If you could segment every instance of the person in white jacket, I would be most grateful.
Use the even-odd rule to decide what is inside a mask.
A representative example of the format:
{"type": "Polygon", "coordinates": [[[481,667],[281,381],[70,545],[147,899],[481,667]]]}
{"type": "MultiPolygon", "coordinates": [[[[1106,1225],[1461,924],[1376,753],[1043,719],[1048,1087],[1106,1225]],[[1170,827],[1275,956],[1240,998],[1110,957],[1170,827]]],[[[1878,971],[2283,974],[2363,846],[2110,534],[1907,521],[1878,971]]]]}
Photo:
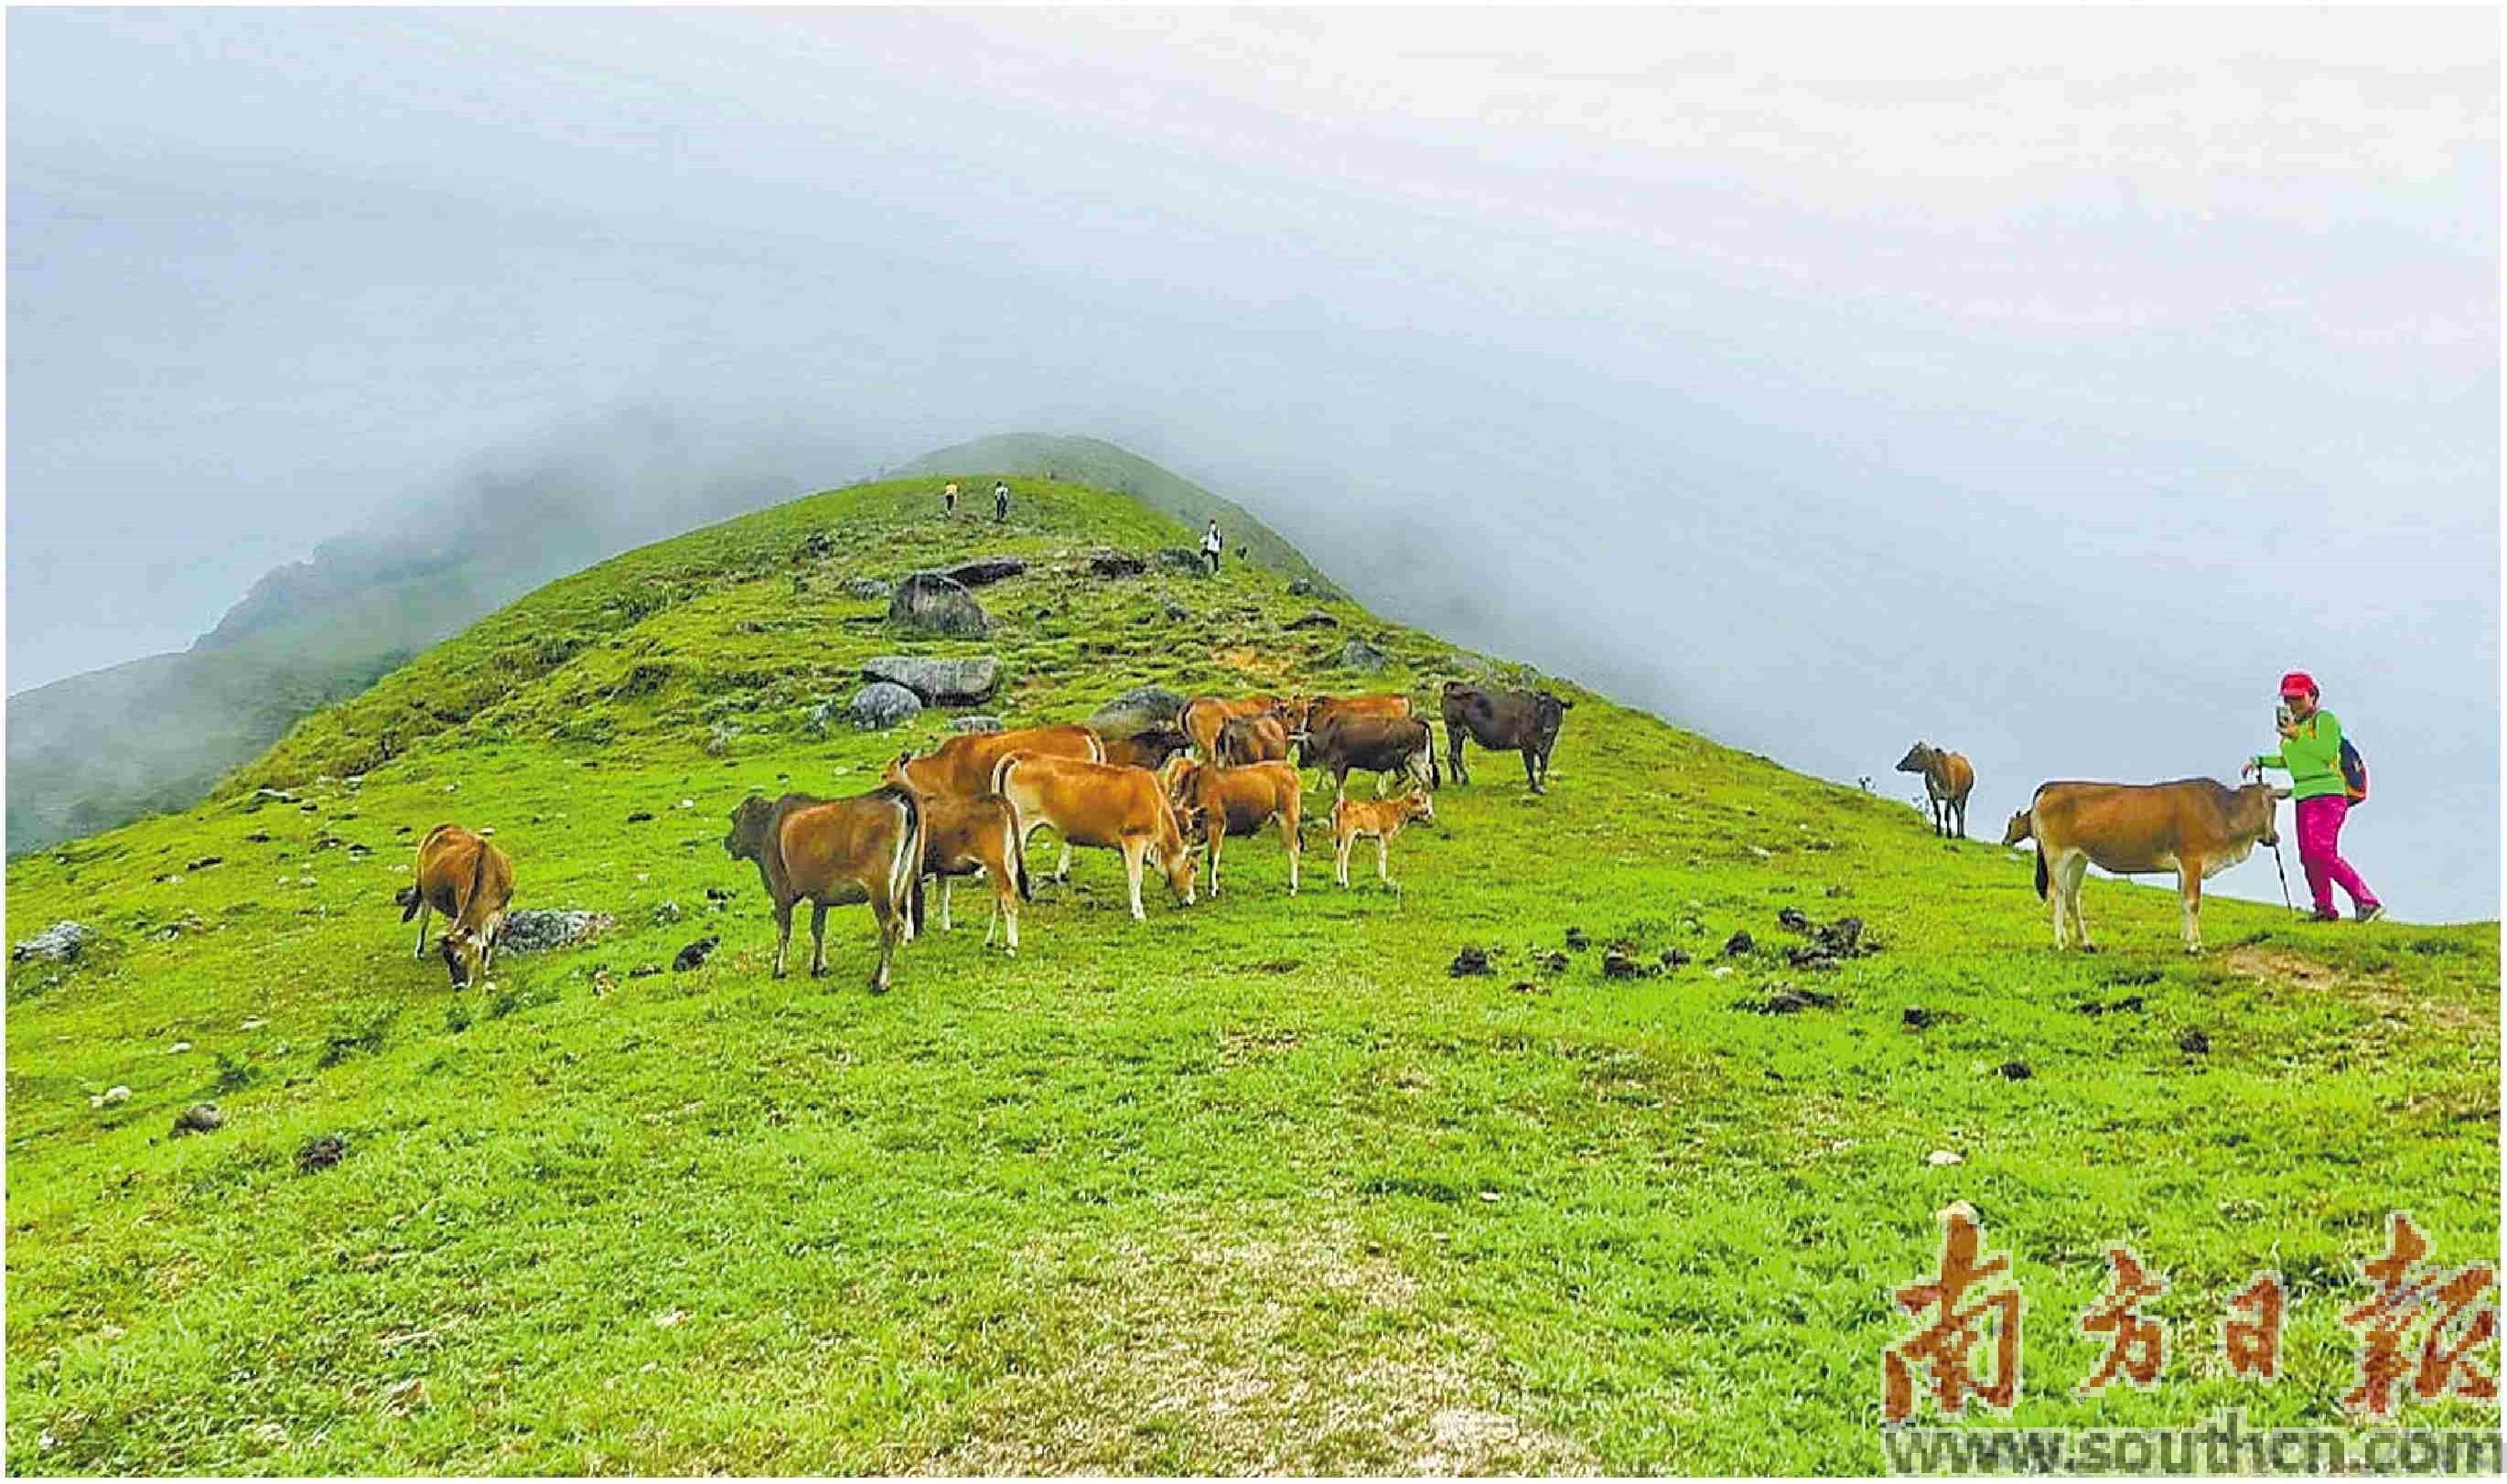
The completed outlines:
{"type": "Polygon", "coordinates": [[[1218,525],[1214,517],[1201,539],[1200,552],[1207,562],[1209,575],[1217,575],[1219,570],[1224,543],[1218,525]]]}

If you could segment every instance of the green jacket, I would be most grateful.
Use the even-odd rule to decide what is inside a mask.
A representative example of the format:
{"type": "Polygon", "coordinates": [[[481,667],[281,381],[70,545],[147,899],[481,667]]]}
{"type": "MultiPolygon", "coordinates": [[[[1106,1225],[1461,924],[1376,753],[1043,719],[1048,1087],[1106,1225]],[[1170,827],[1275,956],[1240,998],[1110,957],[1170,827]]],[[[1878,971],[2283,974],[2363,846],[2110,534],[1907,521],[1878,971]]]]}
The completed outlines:
{"type": "Polygon", "coordinates": [[[2291,775],[2293,799],[2302,800],[2323,796],[2344,796],[2347,788],[2340,767],[2342,733],[2338,720],[2331,711],[2320,709],[2299,725],[2297,736],[2283,740],[2278,753],[2259,755],[2253,760],[2263,768],[2284,769],[2291,775]]]}

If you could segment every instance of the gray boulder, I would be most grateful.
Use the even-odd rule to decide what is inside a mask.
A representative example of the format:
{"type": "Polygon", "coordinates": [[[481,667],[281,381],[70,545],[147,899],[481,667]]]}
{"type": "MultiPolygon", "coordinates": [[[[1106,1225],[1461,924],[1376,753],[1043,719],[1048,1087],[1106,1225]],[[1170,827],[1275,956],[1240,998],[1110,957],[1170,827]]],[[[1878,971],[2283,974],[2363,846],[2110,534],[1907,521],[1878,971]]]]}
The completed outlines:
{"type": "Polygon", "coordinates": [[[866,577],[855,577],[845,581],[843,588],[847,595],[857,599],[882,599],[891,597],[894,586],[886,580],[866,577]]]}
{"type": "Polygon", "coordinates": [[[850,714],[854,726],[862,730],[888,730],[910,720],[921,713],[924,706],[912,690],[889,681],[874,681],[857,692],[850,704],[850,714]]]}
{"type": "Polygon", "coordinates": [[[1290,630],[1298,630],[1314,628],[1337,627],[1339,621],[1331,615],[1320,609],[1314,609],[1288,623],[1283,627],[1290,630]]]}
{"type": "Polygon", "coordinates": [[[509,953],[532,953],[566,948],[586,943],[616,924],[609,914],[581,910],[517,910],[508,915],[496,946],[509,953]]]}
{"type": "Polygon", "coordinates": [[[54,924],[35,936],[12,945],[11,961],[37,959],[60,962],[74,961],[97,937],[95,930],[76,921],[65,920],[54,924]]]}
{"type": "Polygon", "coordinates": [[[997,716],[976,714],[957,717],[952,724],[955,731],[962,734],[982,733],[996,733],[1004,730],[1003,722],[997,716]]]}
{"type": "Polygon", "coordinates": [[[1160,568],[1179,573],[1194,573],[1206,570],[1204,560],[1198,551],[1190,548],[1162,548],[1152,554],[1151,561],[1160,568]]]}
{"type": "Polygon", "coordinates": [[[1140,556],[1111,549],[1098,549],[1090,553],[1086,560],[1087,568],[1093,575],[1103,578],[1118,578],[1142,575],[1147,568],[1147,564],[1140,556]]]}
{"type": "Polygon", "coordinates": [[[1084,723],[1102,736],[1111,738],[1133,738],[1144,732],[1173,729],[1186,698],[1161,686],[1144,685],[1123,693],[1104,705],[1084,723]]]}
{"type": "Polygon", "coordinates": [[[1386,655],[1363,639],[1352,637],[1344,647],[1340,662],[1344,668],[1367,672],[1378,671],[1388,668],[1391,662],[1386,655]]]}
{"type": "Polygon", "coordinates": [[[1021,558],[996,557],[969,561],[948,569],[944,574],[963,586],[971,589],[1022,574],[1028,565],[1021,558]]]}
{"type": "Polygon", "coordinates": [[[989,628],[985,612],[968,590],[962,584],[939,572],[915,572],[900,580],[890,597],[890,621],[920,632],[956,636],[980,637],[989,628]]]}
{"type": "Polygon", "coordinates": [[[962,706],[982,704],[996,692],[1002,673],[998,658],[941,659],[890,655],[870,658],[860,668],[864,679],[889,681],[911,690],[926,706],[962,706]]]}

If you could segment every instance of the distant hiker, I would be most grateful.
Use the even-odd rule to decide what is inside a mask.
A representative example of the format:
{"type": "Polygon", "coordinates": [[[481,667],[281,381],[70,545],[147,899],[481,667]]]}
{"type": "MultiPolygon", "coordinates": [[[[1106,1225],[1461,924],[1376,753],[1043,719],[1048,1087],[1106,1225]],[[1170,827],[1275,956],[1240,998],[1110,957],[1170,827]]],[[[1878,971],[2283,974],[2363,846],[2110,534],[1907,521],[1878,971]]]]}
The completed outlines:
{"type": "Polygon", "coordinates": [[[951,482],[946,485],[942,493],[944,512],[944,517],[954,517],[959,495],[959,485],[955,482],[951,482]]]}
{"type": "Polygon", "coordinates": [[[997,523],[1005,523],[1010,501],[1010,490],[1005,481],[997,481],[993,490],[997,523]]]}
{"type": "Polygon", "coordinates": [[[2352,899],[2357,922],[2374,922],[2384,915],[2384,908],[2338,850],[2339,835],[2349,808],[2366,797],[2365,767],[2345,742],[2335,714],[2321,708],[2319,688],[2307,671],[2292,671],[2282,677],[2276,723],[2282,742],[2277,753],[2255,756],[2244,768],[2248,776],[2259,777],[2264,769],[2283,769],[2290,773],[2302,866],[2312,894],[2315,922],[2340,921],[2332,888],[2337,882],[2352,899]]]}
{"type": "Polygon", "coordinates": [[[1201,538],[1200,552],[1208,564],[1208,575],[1216,575],[1219,572],[1224,542],[1217,523],[1214,517],[1201,538]]]}

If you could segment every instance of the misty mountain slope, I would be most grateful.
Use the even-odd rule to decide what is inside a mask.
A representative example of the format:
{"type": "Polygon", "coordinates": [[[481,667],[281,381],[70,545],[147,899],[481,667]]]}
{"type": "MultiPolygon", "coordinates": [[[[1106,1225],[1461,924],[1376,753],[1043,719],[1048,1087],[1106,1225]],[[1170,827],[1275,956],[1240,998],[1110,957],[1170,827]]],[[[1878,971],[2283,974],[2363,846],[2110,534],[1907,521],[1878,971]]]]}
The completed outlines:
{"type": "Polygon", "coordinates": [[[1256,563],[1287,575],[1324,583],[1328,581],[1302,553],[1239,505],[1113,444],[1088,437],[1020,433],[996,435],[935,451],[890,472],[890,477],[917,475],[951,476],[980,470],[985,477],[981,484],[967,483],[961,497],[988,501],[991,476],[999,474],[1039,476],[1124,493],[1187,526],[1196,536],[1211,519],[1218,519],[1233,561],[1240,548],[1256,563]]]}
{"type": "MultiPolygon", "coordinates": [[[[943,710],[882,733],[816,719],[876,655],[998,656],[1004,679],[983,708],[1014,725],[1083,717],[1125,689],[1397,689],[1418,700],[1491,662],[1256,567],[1097,578],[1086,554],[1182,544],[1188,529],[1117,493],[1031,481],[1009,524],[939,520],[923,478],[827,492],[636,550],[542,588],[300,725],[216,799],[12,862],[10,936],[79,918],[101,935],[78,961],[14,963],[8,981],[8,1463],[13,1472],[1874,1472],[1880,1350],[1909,1333],[1888,1295],[1934,1270],[1943,1206],[1974,1204],[2028,1300],[2023,1424],[2192,1425],[2237,1405],[2253,1428],[2333,1421],[2355,1370],[2347,1309],[2390,1210],[2408,1209],[2448,1266],[2494,1249],[2499,1208],[2496,926],[2314,928],[2251,903],[2210,903],[2203,959],[2178,950],[2174,891],[2094,882],[2086,906],[2104,954],[2053,956],[2025,854],[1934,837],[1904,806],[1794,774],[1577,686],[1546,796],[1529,796],[1513,757],[1482,755],[1392,848],[1393,890],[1362,846],[1343,890],[1318,823],[1294,897],[1277,833],[1228,845],[1222,892],[1181,905],[1152,876],[1134,923],[1114,856],[1090,848],[1024,907],[1018,957],[985,948],[980,887],[898,954],[893,992],[871,996],[867,913],[830,914],[827,979],[769,979],[774,930],[752,866],[723,853],[725,819],[750,792],[859,793],[894,755],[951,735],[943,710]],[[454,994],[393,905],[416,839],[446,818],[491,830],[516,863],[518,907],[598,910],[615,922],[588,946],[502,958],[490,984],[454,994]],[[2107,1247],[2125,1241],[2169,1286],[2166,1384],[2079,1399],[2103,1346],[2068,1321],[2108,1287],[2107,1247]],[[914,637],[848,583],[1000,553],[1030,565],[979,594],[994,626],[982,639],[914,637]],[[2223,1375],[2206,1339],[2231,1295],[2268,1266],[2291,1285],[2282,1376],[2271,1387],[2223,1375]],[[1801,927],[1851,918],[1878,952],[1823,960],[1801,927]],[[217,1132],[171,1138],[177,1113],[210,1100],[217,1132]],[[1382,651],[1381,671],[1345,664],[1352,637],[1382,651]]],[[[2409,1403],[2412,1421],[2489,1425],[2471,1403],[2409,1403]]]]}

